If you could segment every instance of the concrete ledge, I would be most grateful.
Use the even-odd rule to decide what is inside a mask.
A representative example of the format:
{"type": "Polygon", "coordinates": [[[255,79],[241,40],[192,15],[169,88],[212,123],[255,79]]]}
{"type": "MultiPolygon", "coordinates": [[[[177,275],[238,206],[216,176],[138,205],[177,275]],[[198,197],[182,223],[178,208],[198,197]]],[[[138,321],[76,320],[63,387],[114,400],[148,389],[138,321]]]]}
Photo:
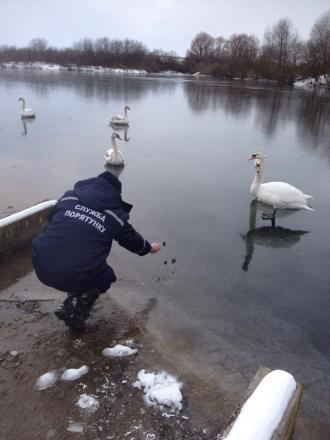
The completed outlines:
{"type": "Polygon", "coordinates": [[[0,220],[0,254],[7,253],[23,245],[30,240],[37,234],[38,234],[47,221],[47,218],[50,211],[56,203],[56,201],[53,200],[44,202],[27,209],[11,215],[0,220]]]}
{"type": "MultiPolygon", "coordinates": [[[[277,428],[273,433],[271,440],[290,440],[293,433],[298,415],[300,402],[302,397],[303,387],[300,383],[296,382],[296,389],[284,413],[281,421],[277,428]]],[[[219,440],[224,440],[229,435],[230,431],[240,412],[243,405],[252,394],[263,378],[272,371],[271,369],[261,366],[250,383],[245,395],[226,423],[220,435],[219,440]]]]}

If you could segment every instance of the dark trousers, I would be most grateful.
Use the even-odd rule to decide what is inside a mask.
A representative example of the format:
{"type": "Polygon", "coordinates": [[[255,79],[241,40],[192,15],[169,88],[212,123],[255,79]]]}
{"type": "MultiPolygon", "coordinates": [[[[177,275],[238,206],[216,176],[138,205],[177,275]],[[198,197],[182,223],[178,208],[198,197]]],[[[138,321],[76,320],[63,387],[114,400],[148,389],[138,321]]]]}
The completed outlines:
{"type": "Polygon", "coordinates": [[[67,277],[61,278],[61,274],[57,274],[52,272],[46,272],[40,269],[36,263],[34,266],[37,276],[42,283],[46,285],[54,288],[63,292],[79,294],[94,289],[98,289],[100,294],[106,292],[110,287],[112,283],[116,281],[116,277],[111,267],[106,264],[104,264],[98,272],[92,276],[87,274],[76,274],[71,277],[67,277]]]}

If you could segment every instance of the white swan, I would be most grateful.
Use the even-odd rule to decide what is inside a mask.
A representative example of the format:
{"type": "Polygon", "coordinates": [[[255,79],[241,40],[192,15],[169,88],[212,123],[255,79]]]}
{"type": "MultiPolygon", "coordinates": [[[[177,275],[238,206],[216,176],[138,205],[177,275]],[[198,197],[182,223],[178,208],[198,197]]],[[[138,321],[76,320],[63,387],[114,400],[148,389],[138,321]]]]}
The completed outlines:
{"type": "Polygon", "coordinates": [[[118,147],[116,143],[116,138],[121,139],[117,132],[113,132],[111,138],[112,148],[109,149],[105,152],[104,157],[106,161],[109,165],[122,166],[126,163],[125,162],[122,152],[118,149],[118,147]]]}
{"type": "Polygon", "coordinates": [[[274,223],[277,209],[303,209],[313,211],[313,209],[307,205],[307,200],[313,197],[306,194],[297,188],[285,182],[272,182],[262,183],[262,167],[265,156],[262,152],[252,154],[250,160],[255,160],[255,166],[256,172],[250,188],[251,193],[260,201],[267,205],[271,206],[273,208],[273,212],[270,216],[266,213],[263,214],[263,219],[271,219],[274,223]]]}
{"type": "Polygon", "coordinates": [[[25,99],[21,97],[17,100],[20,101],[22,101],[22,106],[21,117],[24,118],[34,118],[36,116],[35,112],[31,109],[25,108],[25,99]]]}
{"type": "Polygon", "coordinates": [[[125,106],[124,109],[124,116],[120,115],[120,114],[113,116],[112,117],[109,122],[114,125],[126,126],[129,125],[128,117],[127,114],[127,110],[131,110],[129,106],[125,106]]]}

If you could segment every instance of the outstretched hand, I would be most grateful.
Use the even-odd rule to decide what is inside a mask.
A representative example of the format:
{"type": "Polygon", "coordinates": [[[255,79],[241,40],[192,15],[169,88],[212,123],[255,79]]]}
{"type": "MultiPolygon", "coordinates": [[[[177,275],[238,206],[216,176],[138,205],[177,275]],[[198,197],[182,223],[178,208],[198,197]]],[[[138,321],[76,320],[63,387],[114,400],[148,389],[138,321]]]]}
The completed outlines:
{"type": "Polygon", "coordinates": [[[159,243],[153,242],[155,243],[151,243],[151,246],[150,253],[154,254],[160,251],[161,249],[161,245],[159,243]]]}

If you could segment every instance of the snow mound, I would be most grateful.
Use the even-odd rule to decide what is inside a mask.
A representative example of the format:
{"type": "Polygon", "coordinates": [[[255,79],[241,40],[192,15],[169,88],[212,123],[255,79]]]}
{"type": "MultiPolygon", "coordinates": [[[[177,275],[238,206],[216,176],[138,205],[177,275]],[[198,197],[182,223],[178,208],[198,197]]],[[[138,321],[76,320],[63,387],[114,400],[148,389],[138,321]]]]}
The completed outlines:
{"type": "Polygon", "coordinates": [[[97,399],[93,396],[85,394],[81,394],[79,399],[77,402],[77,404],[80,408],[90,410],[88,411],[92,412],[96,411],[99,407],[99,403],[97,399]]]}
{"type": "Polygon", "coordinates": [[[274,432],[279,424],[291,398],[296,388],[296,383],[292,375],[282,370],[274,370],[264,377],[250,397],[245,403],[242,408],[229,434],[224,440],[270,440],[274,432]]]}
{"type": "Polygon", "coordinates": [[[306,78],[306,79],[294,82],[294,86],[302,87],[307,86],[312,86],[316,84],[316,80],[313,78],[306,78]]]}
{"type": "Polygon", "coordinates": [[[69,369],[65,370],[61,376],[61,380],[68,381],[73,381],[78,379],[88,372],[89,370],[88,366],[85,365],[77,369],[69,369]]]}
{"type": "Polygon", "coordinates": [[[53,370],[42,375],[38,378],[35,384],[35,388],[39,390],[43,390],[51,387],[55,384],[58,379],[58,373],[54,370],[53,370]]]}
{"type": "Polygon", "coordinates": [[[164,371],[157,373],[146,373],[143,368],[138,374],[138,380],[133,385],[133,386],[143,390],[145,394],[144,398],[146,403],[149,405],[159,405],[160,407],[165,406],[169,407],[172,409],[181,411],[182,407],[182,394],[180,390],[182,387],[182,383],[178,382],[176,378],[164,371]]]}
{"type": "Polygon", "coordinates": [[[109,357],[125,357],[133,355],[137,353],[137,349],[133,349],[127,346],[126,346],[118,344],[116,346],[111,348],[107,348],[102,351],[103,355],[109,357]]]}
{"type": "Polygon", "coordinates": [[[84,431],[84,427],[80,423],[74,422],[70,422],[69,427],[68,425],[67,431],[77,433],[82,433],[84,431]]]}

